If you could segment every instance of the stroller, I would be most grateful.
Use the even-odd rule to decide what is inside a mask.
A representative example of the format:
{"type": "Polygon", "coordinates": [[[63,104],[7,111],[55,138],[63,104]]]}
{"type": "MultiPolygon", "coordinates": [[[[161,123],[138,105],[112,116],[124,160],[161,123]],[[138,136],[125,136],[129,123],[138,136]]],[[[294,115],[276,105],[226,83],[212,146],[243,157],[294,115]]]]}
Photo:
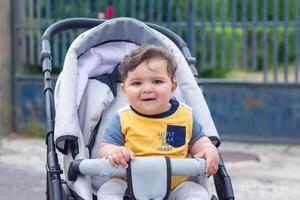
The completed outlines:
{"type": "MultiPolygon", "coordinates": [[[[55,23],[46,30],[42,38],[41,60],[43,69],[44,81],[44,93],[46,102],[47,128],[46,142],[47,146],[47,180],[46,193],[47,199],[56,200],[65,199],[72,200],[83,199],[88,200],[97,199],[97,191],[110,176],[123,176],[127,175],[129,195],[123,199],[166,199],[170,190],[169,180],[171,175],[175,176],[180,175],[189,176],[207,188],[207,179],[204,175],[205,160],[201,159],[168,159],[157,157],[141,157],[131,161],[129,170],[122,168],[113,168],[107,159],[98,159],[99,146],[105,126],[110,121],[112,114],[121,107],[127,104],[126,100],[119,88],[120,79],[116,67],[123,57],[140,44],[154,44],[171,50],[177,63],[176,78],[179,86],[175,94],[177,99],[192,107],[197,116],[201,116],[199,122],[203,125],[204,131],[214,144],[218,147],[220,144],[219,137],[202,93],[198,76],[194,65],[196,61],[190,54],[185,42],[177,35],[168,29],[154,24],[144,23],[132,18],[117,18],[105,21],[96,19],[74,18],[55,23]],[[51,57],[50,38],[56,33],[75,28],[84,28],[89,30],[79,35],[74,41],[67,52],[63,69],[57,80],[54,92],[52,88],[51,73],[52,68],[51,57]],[[62,171],[58,160],[57,150],[63,154],[64,162],[62,171]],[[65,177],[61,178],[63,171],[65,177]]],[[[211,199],[233,200],[234,196],[230,178],[226,171],[223,161],[220,154],[220,162],[217,174],[213,177],[217,195],[211,194],[211,199]]]]}

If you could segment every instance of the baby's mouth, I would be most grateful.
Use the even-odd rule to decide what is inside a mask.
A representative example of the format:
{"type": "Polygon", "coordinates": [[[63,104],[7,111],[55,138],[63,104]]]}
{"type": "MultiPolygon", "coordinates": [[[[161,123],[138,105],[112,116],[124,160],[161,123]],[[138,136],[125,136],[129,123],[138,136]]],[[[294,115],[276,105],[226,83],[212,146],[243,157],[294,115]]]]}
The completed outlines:
{"type": "Polygon", "coordinates": [[[143,99],[141,100],[146,102],[149,101],[154,101],[156,99],[154,98],[144,98],[146,99],[143,99]]]}

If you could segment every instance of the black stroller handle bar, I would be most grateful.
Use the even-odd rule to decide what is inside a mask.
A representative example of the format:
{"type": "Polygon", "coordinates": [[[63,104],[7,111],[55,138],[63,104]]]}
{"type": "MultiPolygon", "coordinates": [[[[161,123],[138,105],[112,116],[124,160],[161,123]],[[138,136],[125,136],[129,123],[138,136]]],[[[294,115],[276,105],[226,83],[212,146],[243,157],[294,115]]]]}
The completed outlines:
{"type": "Polygon", "coordinates": [[[48,27],[45,31],[42,37],[42,40],[50,40],[51,37],[60,32],[72,29],[79,28],[89,29],[94,27],[106,21],[102,19],[83,18],[68,18],[70,19],[65,19],[57,22],[48,27]]]}
{"type": "MultiPolygon", "coordinates": [[[[126,176],[126,168],[120,167],[113,167],[108,159],[104,158],[100,159],[85,159],[72,161],[69,166],[68,175],[68,179],[71,181],[75,181],[79,175],[98,176],[107,176],[111,177],[120,176],[126,176]]],[[[205,171],[205,160],[198,158],[182,158],[184,159],[176,158],[170,158],[171,174],[173,176],[197,176],[204,175],[205,171]]],[[[163,169],[162,160],[165,160],[165,157],[135,157],[130,163],[131,167],[135,166],[133,167],[139,171],[144,170],[147,174],[147,168],[156,168],[163,169]],[[151,163],[151,165],[148,164],[151,163]]]]}

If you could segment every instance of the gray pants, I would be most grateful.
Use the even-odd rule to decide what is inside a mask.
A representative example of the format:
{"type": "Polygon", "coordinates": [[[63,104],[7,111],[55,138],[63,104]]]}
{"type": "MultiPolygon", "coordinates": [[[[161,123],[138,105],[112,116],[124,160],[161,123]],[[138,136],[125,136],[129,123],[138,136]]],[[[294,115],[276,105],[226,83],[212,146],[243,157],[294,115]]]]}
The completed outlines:
{"type": "MultiPolygon", "coordinates": [[[[207,190],[202,186],[201,185],[194,182],[189,181],[185,181],[172,190],[168,199],[169,200],[209,200],[209,195],[207,190]]],[[[123,200],[123,198],[127,185],[126,181],[116,178],[112,178],[114,179],[111,179],[107,182],[98,190],[97,194],[98,200],[123,200]]]]}

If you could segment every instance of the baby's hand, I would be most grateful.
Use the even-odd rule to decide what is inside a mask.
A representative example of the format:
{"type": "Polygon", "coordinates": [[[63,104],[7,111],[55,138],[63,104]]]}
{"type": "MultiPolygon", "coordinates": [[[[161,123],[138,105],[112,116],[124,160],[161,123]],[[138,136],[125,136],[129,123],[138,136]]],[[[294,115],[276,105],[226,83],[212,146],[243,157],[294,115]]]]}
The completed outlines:
{"type": "Polygon", "coordinates": [[[120,166],[126,168],[128,167],[128,161],[134,158],[134,154],[131,150],[124,146],[117,146],[119,147],[115,147],[115,148],[107,157],[111,163],[114,167],[118,167],[120,166]]]}
{"type": "Polygon", "coordinates": [[[219,157],[217,149],[213,146],[210,146],[204,149],[199,153],[193,156],[199,158],[204,158],[206,161],[205,175],[208,176],[215,175],[218,169],[219,161],[219,157]]]}

